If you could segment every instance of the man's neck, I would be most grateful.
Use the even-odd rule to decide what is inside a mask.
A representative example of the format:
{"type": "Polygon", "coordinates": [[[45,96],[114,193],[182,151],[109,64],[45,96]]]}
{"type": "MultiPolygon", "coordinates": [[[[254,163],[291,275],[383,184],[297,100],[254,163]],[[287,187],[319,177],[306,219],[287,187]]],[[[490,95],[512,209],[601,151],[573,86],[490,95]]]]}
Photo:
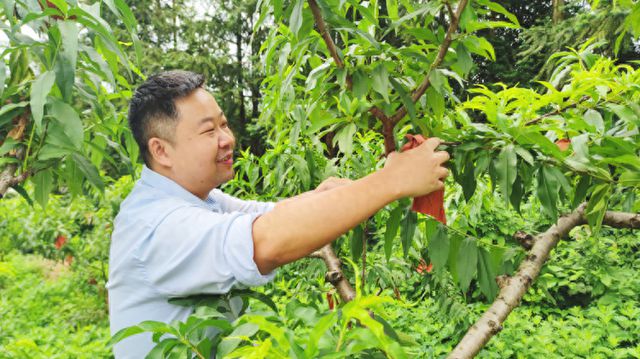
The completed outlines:
{"type": "Polygon", "coordinates": [[[171,180],[183,188],[202,200],[206,200],[208,196],[210,191],[202,191],[202,193],[196,191],[192,188],[189,187],[185,181],[182,181],[178,175],[172,170],[172,168],[155,164],[150,164],[149,169],[171,180]]]}

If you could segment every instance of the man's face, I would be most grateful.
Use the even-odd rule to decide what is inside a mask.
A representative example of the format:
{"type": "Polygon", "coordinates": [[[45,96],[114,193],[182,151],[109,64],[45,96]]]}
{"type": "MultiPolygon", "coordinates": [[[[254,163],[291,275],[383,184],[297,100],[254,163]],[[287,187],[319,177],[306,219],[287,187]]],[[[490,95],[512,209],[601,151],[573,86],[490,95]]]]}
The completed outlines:
{"type": "Polygon", "coordinates": [[[235,145],[235,139],[225,116],[212,95],[203,89],[199,88],[189,95],[175,101],[178,114],[178,119],[172,143],[166,150],[172,164],[170,171],[172,176],[175,181],[200,198],[205,198],[212,189],[233,178],[233,149],[235,145]]]}

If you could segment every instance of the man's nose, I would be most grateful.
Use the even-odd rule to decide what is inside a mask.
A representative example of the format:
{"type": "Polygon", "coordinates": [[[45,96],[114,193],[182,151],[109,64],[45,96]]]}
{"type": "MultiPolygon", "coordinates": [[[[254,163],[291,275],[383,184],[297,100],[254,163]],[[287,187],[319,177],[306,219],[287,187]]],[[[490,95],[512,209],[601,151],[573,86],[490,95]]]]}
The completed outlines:
{"type": "Polygon", "coordinates": [[[233,148],[235,143],[235,139],[231,131],[230,130],[228,131],[221,131],[220,133],[219,142],[219,146],[223,148],[229,147],[233,148]]]}

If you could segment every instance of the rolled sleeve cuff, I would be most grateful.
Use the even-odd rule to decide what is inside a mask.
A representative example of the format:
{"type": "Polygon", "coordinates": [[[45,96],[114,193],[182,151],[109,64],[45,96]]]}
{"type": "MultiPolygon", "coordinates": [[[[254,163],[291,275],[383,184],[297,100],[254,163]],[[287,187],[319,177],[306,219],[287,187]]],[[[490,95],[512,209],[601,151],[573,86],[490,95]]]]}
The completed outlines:
{"type": "Polygon", "coordinates": [[[240,283],[247,286],[259,286],[265,284],[274,279],[276,272],[275,270],[268,274],[262,275],[258,269],[254,259],[254,244],[252,235],[253,227],[253,223],[257,217],[262,214],[259,213],[241,215],[235,219],[233,225],[230,226],[226,244],[227,262],[236,280],[240,283]]]}

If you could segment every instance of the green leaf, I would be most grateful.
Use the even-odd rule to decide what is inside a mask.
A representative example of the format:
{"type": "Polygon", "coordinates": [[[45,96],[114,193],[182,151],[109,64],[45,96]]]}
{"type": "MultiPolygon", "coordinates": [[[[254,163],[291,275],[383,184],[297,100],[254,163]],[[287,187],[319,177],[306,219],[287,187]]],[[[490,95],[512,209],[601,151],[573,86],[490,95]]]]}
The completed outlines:
{"type": "Polygon", "coordinates": [[[56,82],[63,96],[65,102],[70,103],[72,98],[72,94],[75,77],[78,48],[78,36],[79,30],[76,22],[72,21],[62,21],[57,23],[62,37],[61,42],[62,49],[58,53],[58,57],[55,68],[56,74],[56,82]]]}
{"type": "Polygon", "coordinates": [[[623,121],[627,123],[635,126],[640,128],[640,116],[633,111],[630,107],[618,104],[609,103],[609,104],[605,105],[610,109],[623,121]]]}
{"type": "Polygon", "coordinates": [[[221,341],[217,348],[216,356],[223,357],[231,352],[240,344],[243,339],[240,338],[245,337],[250,337],[257,333],[260,328],[259,326],[253,323],[244,323],[239,326],[231,333],[221,341]]]}
{"type": "Polygon", "coordinates": [[[587,208],[585,209],[585,213],[589,226],[591,227],[594,234],[598,233],[601,226],[604,215],[607,209],[609,198],[611,194],[611,185],[608,183],[601,183],[603,184],[598,184],[592,187],[592,195],[588,202],[587,208]]]}
{"type": "Polygon", "coordinates": [[[522,181],[522,179],[519,175],[514,182],[512,192],[510,196],[510,202],[511,204],[518,213],[520,213],[520,206],[524,192],[524,187],[522,181]]]}
{"type": "Polygon", "coordinates": [[[538,179],[537,194],[544,210],[552,220],[554,223],[557,219],[558,212],[556,204],[558,197],[559,185],[555,176],[551,175],[546,166],[542,166],[538,171],[537,181],[538,179]]]}
{"type": "Polygon", "coordinates": [[[445,76],[437,69],[435,69],[429,73],[429,78],[431,85],[432,89],[433,87],[436,92],[443,94],[445,89],[444,88],[444,84],[446,80],[445,76]]]}
{"type": "Polygon", "coordinates": [[[490,255],[486,249],[480,247],[478,250],[478,274],[479,286],[481,291],[489,301],[493,301],[498,291],[498,287],[495,279],[496,275],[493,268],[490,255]]]}
{"type": "Polygon", "coordinates": [[[459,284],[463,293],[466,293],[472,278],[474,277],[476,271],[478,251],[476,241],[471,238],[467,238],[462,241],[457,257],[456,264],[459,284]]]}
{"type": "Polygon", "coordinates": [[[317,132],[321,129],[328,126],[338,123],[342,121],[342,119],[334,116],[327,112],[323,111],[318,112],[314,111],[310,114],[309,119],[311,123],[309,127],[305,131],[306,134],[309,135],[315,134],[317,132]]]}
{"type": "Polygon", "coordinates": [[[347,157],[351,156],[353,150],[353,146],[354,136],[357,129],[355,123],[349,123],[340,129],[336,134],[334,138],[334,144],[338,144],[340,151],[344,153],[347,157]]]}
{"type": "Polygon", "coordinates": [[[594,127],[598,133],[602,134],[604,131],[604,121],[601,115],[598,111],[592,109],[588,109],[584,114],[584,118],[585,122],[594,127]]]}
{"type": "Polygon", "coordinates": [[[619,178],[618,182],[622,185],[625,186],[629,186],[640,187],[640,172],[636,171],[628,170],[624,172],[623,172],[619,178]]]}
{"type": "Polygon", "coordinates": [[[409,94],[399,82],[394,79],[395,78],[390,77],[389,80],[391,84],[394,89],[400,96],[401,100],[407,111],[411,119],[415,119],[416,113],[414,102],[409,94]]]}
{"type": "Polygon", "coordinates": [[[302,0],[296,0],[290,16],[289,23],[289,27],[292,33],[297,37],[302,24],[303,17],[302,16],[302,12],[304,1],[302,0]]]}
{"type": "Polygon", "coordinates": [[[547,175],[553,176],[559,185],[562,190],[563,191],[559,192],[565,195],[561,198],[565,198],[572,192],[572,188],[566,177],[562,171],[556,167],[549,166],[545,168],[547,175]]]}
{"type": "Polygon", "coordinates": [[[12,188],[26,200],[29,205],[29,206],[33,207],[33,202],[31,198],[25,189],[21,185],[17,184],[15,185],[13,185],[12,188]]]}
{"type": "Polygon", "coordinates": [[[358,225],[359,226],[354,227],[351,238],[351,256],[355,262],[362,257],[363,250],[364,245],[363,247],[364,232],[362,224],[358,225]]]}
{"type": "Polygon", "coordinates": [[[42,208],[45,208],[48,201],[49,194],[53,188],[53,173],[51,169],[47,169],[38,172],[32,177],[32,181],[34,186],[34,199],[40,204],[42,208]]]}
{"type": "Polygon", "coordinates": [[[399,205],[391,211],[386,227],[384,243],[384,248],[387,261],[391,256],[393,243],[396,236],[399,228],[402,215],[403,208],[399,205]]]}
{"type": "Polygon", "coordinates": [[[536,131],[529,131],[527,132],[520,132],[515,136],[515,140],[519,143],[525,145],[536,145],[542,149],[544,153],[549,154],[557,158],[562,158],[564,157],[563,153],[559,150],[558,146],[549,140],[548,138],[536,131]]]}
{"type": "Polygon", "coordinates": [[[141,328],[137,326],[133,326],[125,328],[124,328],[119,331],[112,337],[107,345],[111,346],[115,344],[128,337],[144,332],[145,331],[141,328]]]}
{"type": "Polygon", "coordinates": [[[587,194],[587,190],[591,184],[591,176],[581,176],[579,181],[575,188],[574,195],[572,202],[572,208],[574,209],[578,207],[584,200],[587,194]]]}
{"type": "Polygon", "coordinates": [[[449,239],[446,230],[442,225],[438,224],[438,225],[432,237],[428,239],[428,247],[429,255],[435,269],[443,269],[448,261],[448,257],[450,245],[449,239]]]}
{"type": "Polygon", "coordinates": [[[317,171],[314,157],[314,153],[312,149],[310,148],[306,148],[305,151],[305,160],[307,164],[307,168],[309,173],[310,181],[311,181],[310,185],[315,188],[316,184],[316,179],[318,176],[316,172],[317,171]]]}
{"type": "Polygon", "coordinates": [[[5,85],[6,76],[7,72],[5,62],[2,60],[0,60],[0,98],[1,100],[4,91],[5,85]]]}
{"type": "Polygon", "coordinates": [[[359,70],[354,71],[352,75],[352,91],[355,97],[360,99],[367,95],[370,86],[370,82],[369,78],[359,70]]]}
{"type": "Polygon", "coordinates": [[[477,181],[475,175],[475,169],[472,151],[469,151],[466,157],[466,161],[464,169],[462,176],[462,183],[461,183],[465,200],[468,202],[471,198],[475,192],[477,185],[477,181]]]}
{"type": "Polygon", "coordinates": [[[304,353],[304,357],[309,358],[316,357],[318,350],[318,345],[321,341],[321,338],[334,326],[337,321],[337,312],[333,311],[319,319],[315,326],[310,332],[308,336],[307,345],[304,353]]]}
{"type": "Polygon", "coordinates": [[[87,159],[83,156],[77,153],[73,153],[72,156],[76,164],[87,180],[93,185],[101,191],[104,191],[104,184],[100,175],[97,168],[87,159]]]}
{"type": "Polygon", "coordinates": [[[495,2],[490,1],[486,0],[477,0],[477,4],[484,6],[485,6],[494,12],[504,15],[506,18],[514,24],[519,26],[519,22],[516,16],[508,11],[501,5],[495,2]]]}
{"type": "Polygon", "coordinates": [[[30,94],[30,106],[32,115],[38,132],[41,133],[42,129],[42,121],[44,110],[44,106],[47,96],[51,90],[56,77],[55,73],[51,71],[46,71],[39,75],[32,84],[30,94]]]}
{"type": "Polygon", "coordinates": [[[63,129],[64,133],[72,143],[65,145],[71,145],[77,149],[81,149],[84,138],[82,123],[75,109],[68,104],[57,99],[53,99],[50,108],[50,113],[58,122],[51,122],[51,126],[59,126],[63,129]]]}
{"type": "Polygon", "coordinates": [[[417,224],[417,214],[409,208],[407,208],[404,218],[402,221],[401,242],[402,242],[403,252],[405,258],[407,257],[409,249],[412,244],[415,231],[417,224]]]}
{"type": "MultiPolygon", "coordinates": [[[[76,163],[70,155],[65,161],[65,168],[66,182],[70,193],[75,196],[82,194],[82,182],[83,177],[76,163]]],[[[40,153],[38,157],[40,158],[40,153]]]]}
{"type": "Polygon", "coordinates": [[[389,76],[386,68],[384,64],[380,64],[372,71],[372,86],[373,90],[379,93],[384,99],[388,104],[389,100],[388,94],[389,90],[389,76]]]}
{"type": "Polygon", "coordinates": [[[386,0],[387,10],[388,15],[391,20],[397,20],[399,15],[398,14],[398,4],[397,0],[386,0]]]}
{"type": "Polygon", "coordinates": [[[21,101],[23,102],[7,104],[0,107],[0,116],[2,116],[6,114],[15,109],[22,108],[30,104],[26,101],[21,101]]]}
{"type": "Polygon", "coordinates": [[[427,103],[429,107],[433,113],[436,119],[440,120],[443,118],[445,109],[445,100],[443,96],[433,88],[429,87],[426,92],[426,97],[427,103]]]}
{"type": "Polygon", "coordinates": [[[457,265],[458,254],[462,241],[459,237],[454,235],[454,236],[449,237],[449,243],[448,268],[454,282],[458,283],[459,279],[457,265]]]}
{"type": "Polygon", "coordinates": [[[166,323],[157,321],[143,321],[137,325],[129,327],[122,329],[113,336],[108,343],[109,347],[120,341],[128,337],[144,332],[163,333],[176,335],[177,331],[166,323]]]}
{"type": "Polygon", "coordinates": [[[20,144],[11,137],[8,137],[0,147],[0,157],[3,156],[10,151],[15,148],[20,144]]]}
{"type": "Polygon", "coordinates": [[[495,162],[495,166],[498,183],[502,191],[503,197],[507,206],[509,206],[510,199],[513,188],[512,187],[517,175],[517,158],[513,144],[509,144],[502,149],[495,162]]]}
{"type": "Polygon", "coordinates": [[[456,50],[457,59],[455,64],[453,68],[459,71],[463,76],[470,72],[473,66],[473,60],[471,56],[464,45],[461,43],[457,45],[456,50]]]}

